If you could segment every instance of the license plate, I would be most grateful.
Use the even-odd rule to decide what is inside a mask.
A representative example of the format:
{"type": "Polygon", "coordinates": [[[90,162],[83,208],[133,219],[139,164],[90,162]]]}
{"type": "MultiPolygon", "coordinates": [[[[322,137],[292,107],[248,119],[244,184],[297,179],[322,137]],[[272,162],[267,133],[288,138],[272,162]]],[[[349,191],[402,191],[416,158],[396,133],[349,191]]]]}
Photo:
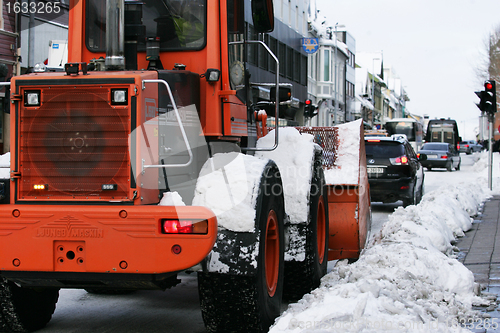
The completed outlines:
{"type": "Polygon", "coordinates": [[[434,158],[432,159],[438,158],[438,155],[427,155],[428,158],[434,158]]]}
{"type": "Polygon", "coordinates": [[[367,173],[372,174],[379,174],[384,173],[384,168],[372,167],[368,167],[367,169],[367,173]]]}

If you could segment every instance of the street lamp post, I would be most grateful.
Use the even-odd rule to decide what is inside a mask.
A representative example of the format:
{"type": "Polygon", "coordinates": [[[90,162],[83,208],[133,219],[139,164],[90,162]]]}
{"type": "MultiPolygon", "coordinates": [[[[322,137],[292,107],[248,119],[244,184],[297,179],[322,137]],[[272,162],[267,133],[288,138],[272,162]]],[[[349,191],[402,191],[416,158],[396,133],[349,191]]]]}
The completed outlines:
{"type": "Polygon", "coordinates": [[[373,105],[372,120],[372,126],[374,125],[375,117],[375,109],[376,111],[375,104],[375,84],[374,86],[375,80],[375,75],[374,64],[375,60],[380,60],[380,58],[373,58],[372,61],[372,101],[373,105]]]}
{"type": "Polygon", "coordinates": [[[339,25],[338,22],[335,25],[335,42],[334,63],[334,88],[335,92],[334,111],[334,124],[338,123],[337,122],[337,115],[339,103],[338,102],[338,88],[337,83],[338,79],[337,70],[337,51],[338,53],[337,44],[337,29],[345,27],[344,25],[339,25]]]}

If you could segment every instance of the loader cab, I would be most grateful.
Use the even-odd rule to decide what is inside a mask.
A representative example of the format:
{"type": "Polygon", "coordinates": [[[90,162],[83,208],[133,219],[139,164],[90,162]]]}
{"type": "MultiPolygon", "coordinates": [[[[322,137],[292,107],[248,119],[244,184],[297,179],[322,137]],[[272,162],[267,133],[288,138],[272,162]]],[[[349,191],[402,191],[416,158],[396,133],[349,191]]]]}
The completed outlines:
{"type": "MultiPolygon", "coordinates": [[[[254,98],[247,69],[248,37],[245,28],[245,10],[251,11],[255,32],[270,32],[274,27],[273,0],[251,0],[251,6],[244,0],[124,0],[125,24],[123,37],[118,30],[111,35],[124,41],[123,57],[125,66],[124,70],[150,70],[185,71],[195,74],[199,79],[199,103],[197,110],[205,136],[210,137],[235,137],[235,141],[248,136],[248,123],[253,126],[253,112],[248,109],[254,98]]],[[[105,59],[109,57],[106,34],[108,29],[116,29],[116,25],[107,21],[107,1],[97,0],[76,1],[70,13],[69,38],[69,63],[89,63],[92,70],[106,70],[105,59]]]]}

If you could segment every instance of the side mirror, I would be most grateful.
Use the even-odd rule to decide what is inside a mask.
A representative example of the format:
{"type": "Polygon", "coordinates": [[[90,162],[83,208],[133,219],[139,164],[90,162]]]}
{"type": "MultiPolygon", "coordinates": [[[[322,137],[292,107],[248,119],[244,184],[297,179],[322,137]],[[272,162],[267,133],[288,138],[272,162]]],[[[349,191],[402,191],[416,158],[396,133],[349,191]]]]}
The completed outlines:
{"type": "Polygon", "coordinates": [[[254,26],[254,30],[258,33],[268,33],[274,31],[274,8],[272,0],[252,0],[251,5],[253,22],[254,26]]]}

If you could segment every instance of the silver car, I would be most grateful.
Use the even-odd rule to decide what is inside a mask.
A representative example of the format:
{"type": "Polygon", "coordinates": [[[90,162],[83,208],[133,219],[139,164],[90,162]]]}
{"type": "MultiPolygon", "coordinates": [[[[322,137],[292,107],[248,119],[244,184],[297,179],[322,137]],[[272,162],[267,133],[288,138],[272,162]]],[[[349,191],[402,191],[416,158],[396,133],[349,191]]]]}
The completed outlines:
{"type": "Polygon", "coordinates": [[[458,147],[459,152],[464,152],[468,155],[472,154],[474,152],[479,152],[482,150],[482,146],[476,143],[475,141],[470,140],[468,141],[463,141],[459,142],[458,147]]]}
{"type": "Polygon", "coordinates": [[[460,170],[461,158],[458,151],[453,145],[449,143],[435,142],[428,142],[423,145],[418,154],[423,154],[427,155],[427,159],[421,162],[422,166],[426,167],[429,171],[433,168],[445,168],[449,171],[456,170],[460,170]]]}

